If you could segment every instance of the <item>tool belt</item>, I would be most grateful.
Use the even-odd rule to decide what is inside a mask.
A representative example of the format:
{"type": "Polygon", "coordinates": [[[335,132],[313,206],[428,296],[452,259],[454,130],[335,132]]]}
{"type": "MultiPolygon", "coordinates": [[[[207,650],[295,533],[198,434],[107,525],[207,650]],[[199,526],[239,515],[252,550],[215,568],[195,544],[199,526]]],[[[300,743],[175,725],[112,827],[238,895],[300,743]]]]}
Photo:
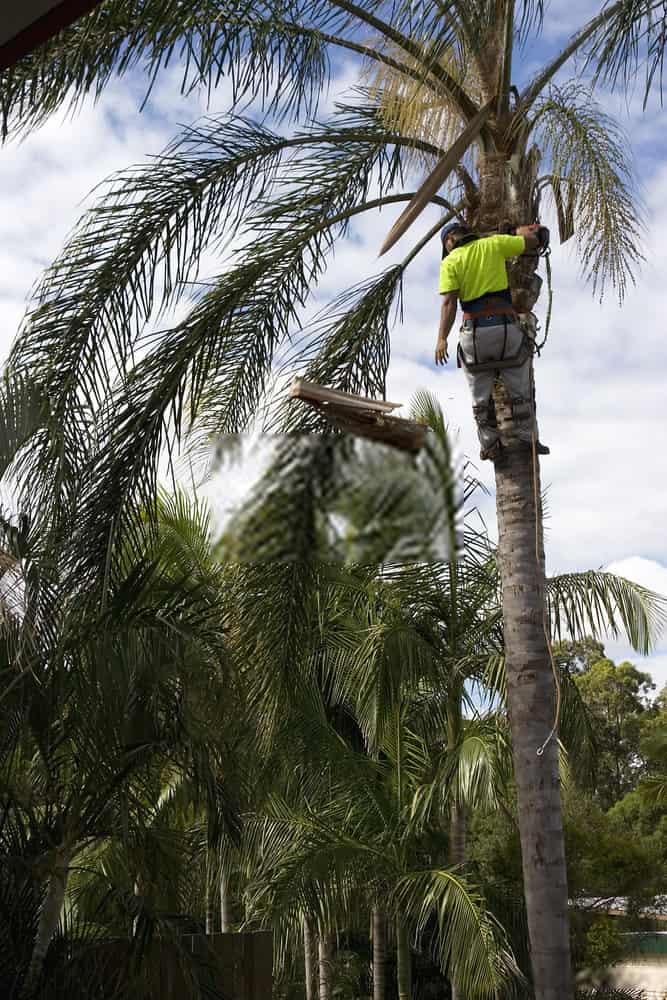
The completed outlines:
{"type": "Polygon", "coordinates": [[[503,369],[522,366],[534,353],[534,346],[533,342],[526,332],[522,330],[522,338],[519,348],[515,353],[510,355],[506,354],[507,342],[507,331],[508,323],[516,324],[516,316],[513,310],[508,309],[505,313],[496,307],[494,310],[482,310],[473,314],[464,314],[464,320],[473,320],[472,330],[474,362],[467,361],[460,342],[457,347],[457,367],[463,367],[472,374],[488,372],[498,372],[503,369]],[[480,362],[477,358],[477,329],[474,321],[485,316],[498,316],[503,322],[505,328],[503,345],[500,358],[480,362]]]}

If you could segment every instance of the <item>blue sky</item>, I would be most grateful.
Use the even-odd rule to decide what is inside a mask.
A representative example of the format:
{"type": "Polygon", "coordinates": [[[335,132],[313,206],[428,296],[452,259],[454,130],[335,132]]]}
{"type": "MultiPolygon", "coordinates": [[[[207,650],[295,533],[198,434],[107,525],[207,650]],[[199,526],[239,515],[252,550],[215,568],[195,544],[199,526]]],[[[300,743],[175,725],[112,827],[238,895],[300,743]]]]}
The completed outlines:
{"type": "MultiPolygon", "coordinates": [[[[644,251],[647,261],[621,309],[611,293],[601,306],[581,280],[571,244],[553,249],[554,311],[549,345],[536,367],[541,434],[553,451],[542,463],[542,477],[548,491],[547,558],[551,573],[607,566],[667,595],[665,404],[666,351],[663,332],[667,300],[663,263],[667,257],[667,143],[663,112],[655,95],[644,113],[640,87],[626,99],[600,92],[604,108],[617,114],[628,135],[648,212],[644,251]]],[[[230,89],[223,82],[206,109],[203,95],[179,96],[180,68],[171,65],[161,76],[142,114],[139,110],[146,83],[139,74],[112,83],[97,106],[87,101],[75,116],[56,117],[22,143],[0,149],[0,354],[6,355],[24,311],[29,291],[87,205],[90,190],[110,173],[159,152],[179,128],[203,114],[228,110],[230,89]]],[[[473,456],[478,451],[465,380],[451,363],[443,373],[432,362],[438,318],[437,276],[440,250],[436,242],[415,260],[405,283],[405,321],[393,334],[388,397],[407,403],[418,388],[430,388],[440,399],[462,451],[473,456]]],[[[392,206],[380,214],[366,215],[353,227],[353,239],[341,244],[317,293],[320,302],[403,257],[413,238],[411,233],[379,264],[376,253],[399,210],[392,206]]],[[[599,0],[575,5],[556,0],[550,4],[543,38],[517,54],[516,82],[520,85],[540,62],[557,52],[586,15],[600,10],[599,0]]],[[[646,662],[621,643],[607,644],[614,658],[629,657],[653,673],[658,685],[667,684],[667,636],[646,662]]],[[[219,483],[206,487],[216,510],[240,498],[246,486],[242,473],[225,480],[223,502],[219,483]]],[[[324,106],[355,82],[357,66],[347,57],[336,64],[336,75],[324,106]]],[[[438,216],[432,211],[415,225],[415,238],[425,232],[438,216]]],[[[492,470],[487,462],[479,467],[480,478],[492,489],[492,470]]],[[[492,494],[483,507],[488,525],[495,523],[492,494]]]]}

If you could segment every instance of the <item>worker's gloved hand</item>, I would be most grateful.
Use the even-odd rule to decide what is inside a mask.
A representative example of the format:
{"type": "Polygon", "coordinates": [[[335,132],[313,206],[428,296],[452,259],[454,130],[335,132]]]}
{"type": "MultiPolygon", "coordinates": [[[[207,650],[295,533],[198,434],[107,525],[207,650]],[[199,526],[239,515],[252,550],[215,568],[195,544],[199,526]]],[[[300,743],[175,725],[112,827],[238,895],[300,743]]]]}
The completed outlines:
{"type": "Polygon", "coordinates": [[[437,342],[435,354],[435,359],[436,365],[446,365],[448,358],[447,341],[445,338],[439,337],[437,342]]]}
{"type": "Polygon", "coordinates": [[[545,250],[549,247],[550,237],[550,233],[548,228],[544,226],[538,226],[536,235],[540,243],[540,247],[545,250]]]}

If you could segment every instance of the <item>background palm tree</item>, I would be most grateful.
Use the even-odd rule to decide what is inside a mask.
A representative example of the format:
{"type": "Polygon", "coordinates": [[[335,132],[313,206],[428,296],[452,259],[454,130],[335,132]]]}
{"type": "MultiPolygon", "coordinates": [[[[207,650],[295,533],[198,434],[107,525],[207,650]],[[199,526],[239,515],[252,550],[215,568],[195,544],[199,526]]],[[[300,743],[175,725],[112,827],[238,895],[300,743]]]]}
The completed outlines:
{"type": "MultiPolygon", "coordinates": [[[[3,747],[0,784],[3,804],[3,849],[7,852],[9,835],[26,837],[23,879],[41,895],[30,953],[17,970],[23,998],[35,995],[68,898],[68,920],[88,898],[83,910],[101,922],[110,885],[117,905],[124,890],[135,936],[152,916],[161,920],[155,901],[168,890],[176,900],[185,883],[170,879],[174,852],[192,853],[188,845],[165,819],[166,811],[187,801],[195,810],[203,806],[214,819],[211,835],[218,838],[223,828],[233,837],[238,829],[231,760],[219,732],[231,690],[226,682],[227,661],[218,611],[220,568],[213,572],[195,557],[206,525],[177,498],[162,502],[158,536],[146,536],[142,555],[126,552],[124,576],[110,579],[106,608],[92,612],[85,593],[64,589],[55,575],[47,576],[33,556],[40,542],[28,529],[2,522],[4,558],[12,570],[4,596],[2,686],[3,747]]],[[[161,921],[166,932],[174,932],[168,918],[161,921]]],[[[3,863],[21,864],[5,853],[3,863]]]]}
{"type": "MultiPolygon", "coordinates": [[[[484,532],[474,530],[452,488],[455,482],[442,412],[432,398],[422,396],[420,414],[431,422],[432,436],[415,469],[408,462],[399,478],[376,448],[351,449],[347,442],[316,437],[301,443],[281,442],[264,478],[258,482],[234,528],[237,555],[259,557],[262,595],[259,604],[257,584],[247,574],[233,603],[248,625],[251,613],[255,671],[258,645],[269,657],[262,674],[276,675],[275,644],[270,640],[280,622],[281,672],[290,671],[282,682],[281,715],[288,732],[310,732],[312,739],[288,747],[270,727],[271,739],[280,749],[271,774],[284,765],[291,776],[310,757],[317,794],[305,795],[306,827],[343,791],[329,775],[321,801],[320,776],[332,771],[317,755],[329,744],[325,728],[305,720],[329,715],[329,721],[347,741],[351,734],[336,717],[336,705],[354,725],[356,752],[363,748],[373,761],[404,743],[395,736],[397,721],[428,755],[420,785],[411,792],[410,814],[421,836],[424,825],[440,835],[438,861],[465,865],[464,811],[509,803],[506,727],[501,712],[482,717],[469,686],[505,701],[506,693],[499,572],[494,550],[484,532]],[[298,602],[285,604],[280,595],[295,576],[308,583],[298,602]],[[285,704],[294,702],[294,690],[306,692],[300,720],[285,717],[285,704]],[[444,535],[452,540],[451,554],[436,560],[433,543],[444,535]],[[338,537],[325,530],[333,509],[338,537]],[[317,637],[316,656],[310,646],[313,629],[317,637]],[[282,561],[295,552],[299,560],[282,561]]],[[[585,635],[623,628],[639,648],[652,640],[664,615],[664,605],[648,592],[611,574],[588,572],[548,580],[549,615],[555,635],[585,635]]],[[[563,675],[563,744],[572,749],[573,768],[582,775],[594,752],[594,737],[575,685],[563,675]]],[[[384,872],[377,893],[367,867],[360,882],[367,886],[366,896],[387,900],[389,875],[384,872]]],[[[317,890],[309,902],[291,903],[314,913],[318,894],[326,898],[322,854],[319,858],[317,890]]],[[[348,859],[353,846],[348,834],[324,857],[348,859]]],[[[403,937],[399,967],[407,990],[407,941],[403,937]]],[[[355,776],[351,803],[343,809],[352,809],[362,792],[355,776]]],[[[475,483],[471,480],[463,495],[473,507],[475,483]]],[[[325,816],[324,826],[340,835],[340,824],[325,816]]],[[[282,855],[273,864],[294,871],[282,855]]],[[[332,772],[353,771],[341,760],[332,772]]],[[[413,746],[407,758],[413,763],[419,758],[413,746]]],[[[273,879],[265,871],[262,892],[273,879]]],[[[351,890],[337,885],[335,898],[351,890]]],[[[301,870],[312,871],[299,854],[301,870]]]]}
{"type": "MultiPolygon", "coordinates": [[[[233,81],[234,102],[270,93],[269,109],[294,118],[314,110],[331,50],[355,52],[370,70],[363,93],[325,122],[285,135],[236,117],[207,121],[185,132],[154,165],[117,176],[45,278],[9,365],[14,375],[36,378],[44,407],[24,465],[24,489],[53,536],[77,546],[77,556],[64,554],[63,569],[75,571],[92,593],[103,594],[107,570],[136,531],[137,510],[151,509],[162,448],[198,427],[205,432],[239,431],[249,425],[269,388],[276,363],[338,388],[383,394],[389,351],[389,320],[407,266],[440,223],[398,264],[344,298],[309,329],[304,343],[284,356],[297,312],[318,280],[332,245],[357,214],[409,196],[401,178],[419,156],[441,161],[441,183],[453,178],[456,189],[433,195],[451,217],[462,216],[482,230],[535,218],[544,193],[553,196],[562,240],[576,231],[584,271],[600,291],[611,281],[621,295],[639,257],[637,213],[622,137],[579,82],[556,88],[553,79],[574,56],[584,54],[592,83],[623,85],[647,57],[647,94],[657,78],[667,36],[664,12],[650,1],[623,0],[605,5],[520,92],[512,85],[513,44],[539,31],[544,8],[539,2],[397,4],[387,20],[375,3],[325,0],[247,6],[203,0],[195,5],[138,0],[111,0],[2,78],[0,94],[7,134],[33,126],[59,105],[102,87],[112,74],[143,64],[153,77],[180,46],[188,60],[184,86],[210,86],[226,71],[233,81]],[[202,251],[223,235],[244,234],[248,242],[178,324],[157,337],[145,327],[154,311],[173,303],[195,277],[202,251]]],[[[555,710],[548,649],[538,476],[527,453],[512,452],[496,473],[506,657],[535,988],[538,998],[571,996],[556,742],[549,741],[555,710]]],[[[523,308],[536,260],[512,268],[511,283],[523,308]]],[[[313,427],[312,416],[283,417],[289,426],[313,427]]]]}

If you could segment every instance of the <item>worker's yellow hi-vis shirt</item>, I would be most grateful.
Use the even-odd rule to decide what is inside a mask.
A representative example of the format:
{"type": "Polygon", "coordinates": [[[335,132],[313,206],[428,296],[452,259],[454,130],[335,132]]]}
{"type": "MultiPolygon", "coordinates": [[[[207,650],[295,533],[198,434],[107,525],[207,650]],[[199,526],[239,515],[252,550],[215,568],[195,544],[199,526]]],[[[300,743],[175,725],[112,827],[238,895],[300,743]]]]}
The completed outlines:
{"type": "Polygon", "coordinates": [[[457,291],[460,300],[464,303],[489,293],[508,289],[508,278],[505,260],[522,254],[525,249],[524,236],[496,235],[474,240],[452,250],[441,264],[440,271],[439,290],[441,294],[457,291]]]}

